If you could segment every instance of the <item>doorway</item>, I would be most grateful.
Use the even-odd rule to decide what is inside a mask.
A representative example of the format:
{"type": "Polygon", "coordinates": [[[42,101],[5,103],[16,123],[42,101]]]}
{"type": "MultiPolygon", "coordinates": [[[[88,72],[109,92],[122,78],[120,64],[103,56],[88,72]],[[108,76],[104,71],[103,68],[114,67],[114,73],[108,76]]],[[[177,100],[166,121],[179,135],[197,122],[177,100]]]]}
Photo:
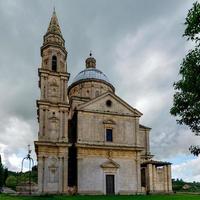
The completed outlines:
{"type": "Polygon", "coordinates": [[[115,194],[115,176],[113,175],[106,175],[106,193],[107,195],[111,195],[115,194]]]}

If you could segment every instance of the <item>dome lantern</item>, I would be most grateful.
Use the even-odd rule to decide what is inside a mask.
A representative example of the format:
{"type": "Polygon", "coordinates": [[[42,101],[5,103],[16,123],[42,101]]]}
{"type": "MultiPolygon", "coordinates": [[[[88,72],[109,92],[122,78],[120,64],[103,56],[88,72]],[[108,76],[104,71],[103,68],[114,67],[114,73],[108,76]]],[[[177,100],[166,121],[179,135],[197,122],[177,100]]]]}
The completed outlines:
{"type": "Polygon", "coordinates": [[[93,56],[92,58],[92,53],[90,52],[89,56],[86,60],[85,62],[86,64],[86,68],[96,68],[96,60],[93,56]]]}

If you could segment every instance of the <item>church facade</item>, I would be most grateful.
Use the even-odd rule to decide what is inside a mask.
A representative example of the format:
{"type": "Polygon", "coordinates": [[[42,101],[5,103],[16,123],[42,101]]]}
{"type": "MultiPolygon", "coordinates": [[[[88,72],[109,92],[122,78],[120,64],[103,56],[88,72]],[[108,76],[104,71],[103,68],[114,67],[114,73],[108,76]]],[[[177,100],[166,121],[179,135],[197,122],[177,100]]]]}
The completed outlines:
{"type": "Polygon", "coordinates": [[[85,63],[86,67],[73,79],[72,83],[68,86],[69,76],[67,65],[67,51],[55,11],[54,11],[46,34],[41,48],[41,55],[42,59],[41,66],[38,71],[39,77],[39,86],[41,93],[40,98],[37,102],[37,110],[39,126],[38,138],[35,142],[35,146],[38,163],[38,185],[39,193],[54,193],[69,194],[73,187],[73,192],[80,194],[130,194],[153,193],[159,192],[164,193],[168,193],[172,192],[171,174],[171,163],[152,160],[153,155],[150,154],[149,135],[151,129],[140,124],[141,112],[131,106],[115,94],[115,88],[104,73],[96,68],[96,61],[92,54],[86,59],[85,63]]]}

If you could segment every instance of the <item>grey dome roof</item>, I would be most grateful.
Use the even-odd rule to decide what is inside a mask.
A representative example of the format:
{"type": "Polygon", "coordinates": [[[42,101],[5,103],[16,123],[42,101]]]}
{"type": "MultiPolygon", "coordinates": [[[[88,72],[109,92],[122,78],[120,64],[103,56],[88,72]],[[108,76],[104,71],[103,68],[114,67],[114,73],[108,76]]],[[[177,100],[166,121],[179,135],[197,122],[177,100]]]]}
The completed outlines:
{"type": "Polygon", "coordinates": [[[112,85],[106,75],[101,71],[95,68],[87,68],[85,69],[79,73],[78,74],[74,79],[72,83],[72,84],[76,84],[74,83],[84,80],[92,80],[90,79],[96,80],[100,80],[105,82],[111,85],[112,85]]]}

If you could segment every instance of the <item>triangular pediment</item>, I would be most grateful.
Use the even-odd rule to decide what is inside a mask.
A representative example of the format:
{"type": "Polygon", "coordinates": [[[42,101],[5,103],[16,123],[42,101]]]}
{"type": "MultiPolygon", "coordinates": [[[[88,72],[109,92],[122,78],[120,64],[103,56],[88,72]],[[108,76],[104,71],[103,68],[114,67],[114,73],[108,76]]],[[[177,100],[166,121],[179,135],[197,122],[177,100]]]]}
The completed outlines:
{"type": "Polygon", "coordinates": [[[120,166],[120,165],[112,160],[109,160],[100,165],[102,169],[103,168],[119,168],[120,166]]]}
{"type": "Polygon", "coordinates": [[[138,110],[132,107],[124,101],[119,97],[113,93],[109,92],[107,92],[96,98],[91,100],[91,101],[84,103],[78,106],[77,110],[88,111],[100,112],[113,114],[126,115],[141,117],[142,113],[138,111],[138,110]]]}

